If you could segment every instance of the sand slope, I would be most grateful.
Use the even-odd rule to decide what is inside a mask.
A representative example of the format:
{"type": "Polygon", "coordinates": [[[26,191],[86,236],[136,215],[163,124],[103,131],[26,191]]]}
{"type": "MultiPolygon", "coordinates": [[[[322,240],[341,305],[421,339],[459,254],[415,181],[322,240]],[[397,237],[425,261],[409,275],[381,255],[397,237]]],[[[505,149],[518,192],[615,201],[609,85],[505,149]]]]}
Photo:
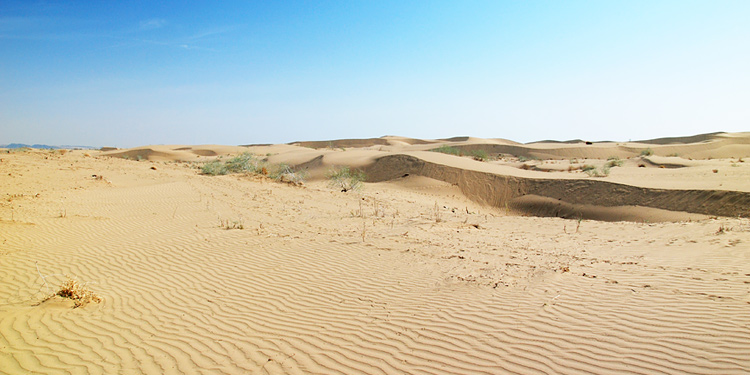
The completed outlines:
{"type": "MultiPolygon", "coordinates": [[[[433,174],[398,176],[367,184],[361,192],[341,193],[314,179],[301,188],[250,176],[200,176],[194,164],[89,156],[80,151],[66,153],[35,151],[1,155],[0,184],[4,193],[0,214],[0,373],[138,374],[143,373],[397,374],[688,373],[744,374],[750,371],[750,255],[750,220],[742,218],[703,219],[690,222],[606,222],[506,215],[506,208],[482,205],[459,184],[433,174]],[[59,297],[40,304],[65,274],[77,277],[103,298],[101,303],[73,309],[72,303],[59,297]],[[224,229],[226,223],[242,223],[243,229],[224,229]]],[[[445,155],[418,157],[420,151],[403,151],[405,162],[430,164],[447,175],[456,159],[470,165],[461,178],[478,178],[473,174],[509,168],[521,177],[546,174],[445,155]]],[[[348,160],[373,169],[389,151],[325,150],[304,155],[312,169],[324,169],[348,160]]],[[[270,158],[293,160],[300,147],[282,146],[270,158]]],[[[171,158],[189,150],[157,150],[171,158]]],[[[562,180],[607,182],[581,177],[562,180]]]]}

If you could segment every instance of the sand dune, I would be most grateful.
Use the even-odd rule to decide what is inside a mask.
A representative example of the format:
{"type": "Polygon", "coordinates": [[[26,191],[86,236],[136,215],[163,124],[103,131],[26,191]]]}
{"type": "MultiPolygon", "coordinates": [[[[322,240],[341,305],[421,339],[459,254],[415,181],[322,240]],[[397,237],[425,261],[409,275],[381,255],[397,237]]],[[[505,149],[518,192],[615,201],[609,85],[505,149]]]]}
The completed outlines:
{"type": "MultiPolygon", "coordinates": [[[[176,145],[105,151],[27,151],[1,154],[0,264],[0,373],[138,374],[142,373],[397,374],[532,374],[627,373],[744,374],[750,372],[750,284],[748,199],[750,164],[738,160],[750,156],[745,135],[713,135],[705,142],[662,145],[713,154],[713,160],[664,155],[661,144],[651,144],[654,156],[633,155],[606,177],[591,177],[568,166],[603,163],[611,151],[640,148],[635,144],[594,144],[587,160],[518,160],[518,155],[486,161],[425,151],[443,145],[503,144],[502,140],[461,139],[415,142],[388,136],[386,143],[314,148],[290,145],[240,147],[176,145]],[[306,185],[298,187],[251,175],[200,176],[200,162],[230,157],[246,150],[275,163],[287,163],[310,172],[306,185]],[[343,193],[326,185],[325,172],[342,164],[365,170],[369,180],[361,191],[343,193]],[[72,300],[59,297],[45,300],[66,276],[75,277],[103,299],[75,309],[72,300]],[[544,168],[555,166],[559,173],[521,169],[524,164],[544,168]]],[[[531,150],[588,149],[581,145],[519,145],[531,150]]]]}
{"type": "MultiPolygon", "coordinates": [[[[703,215],[740,216],[750,212],[750,187],[738,176],[727,179],[715,175],[697,181],[694,174],[709,162],[696,161],[677,156],[657,156],[666,152],[658,148],[652,149],[633,144],[617,144],[613,143],[572,145],[539,144],[529,145],[490,143],[480,139],[465,137],[457,137],[452,139],[397,147],[371,149],[377,139],[358,140],[367,149],[343,150],[290,150],[269,160],[294,164],[306,170],[315,178],[323,178],[325,170],[336,165],[346,165],[363,169],[371,182],[388,181],[407,175],[425,176],[458,186],[466,196],[480,203],[502,208],[510,206],[530,214],[556,216],[562,212],[553,205],[540,209],[547,200],[536,200],[531,211],[529,205],[511,204],[511,200],[527,195],[552,198],[566,204],[565,217],[591,218],[617,220],[627,216],[631,220],[668,220],[670,215],[664,212],[654,215],[654,209],[676,211],[671,220],[700,219],[703,215]],[[562,156],[605,160],[612,157],[623,158],[623,168],[614,168],[616,172],[627,170],[634,175],[629,178],[593,178],[581,173],[545,173],[556,170],[565,171],[565,164],[552,164],[562,156]],[[483,163],[464,158],[425,151],[440,146],[448,146],[466,153],[481,150],[491,155],[506,155],[552,159],[546,168],[532,167],[540,172],[510,168],[510,163],[483,163]],[[638,167],[653,167],[661,169],[683,169],[680,181],[670,184],[663,178],[638,179],[638,167]],[[595,214],[581,205],[608,207],[595,214]],[[711,188],[706,188],[706,179],[718,181],[711,188]],[[641,156],[646,149],[654,156],[641,156]],[[637,207],[645,207],[639,216],[637,207]],[[685,212],[702,215],[686,216],[685,212]],[[613,215],[602,215],[609,211],[613,215]]],[[[737,166],[742,157],[750,154],[749,137],[721,133],[687,138],[700,140],[700,144],[676,144],[671,140],[668,150],[678,149],[689,154],[713,154],[729,158],[728,152],[734,154],[737,162],[731,161],[730,171],[737,166]]],[[[723,168],[730,163],[712,164],[723,168]]],[[[741,175],[749,177],[743,168],[741,175]]]]}

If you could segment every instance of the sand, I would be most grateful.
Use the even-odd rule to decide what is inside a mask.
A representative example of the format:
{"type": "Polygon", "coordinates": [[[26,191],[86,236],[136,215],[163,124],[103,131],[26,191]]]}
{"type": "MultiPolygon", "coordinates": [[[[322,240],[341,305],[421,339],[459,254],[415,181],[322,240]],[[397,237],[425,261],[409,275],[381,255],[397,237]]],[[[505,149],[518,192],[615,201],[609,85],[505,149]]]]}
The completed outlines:
{"type": "Polygon", "coordinates": [[[630,143],[537,143],[525,145],[502,139],[417,140],[399,137],[239,147],[175,145],[104,151],[2,151],[0,160],[0,373],[131,374],[253,373],[262,374],[542,374],[619,373],[744,374],[750,372],[750,230],[750,134],[718,134],[630,143]],[[296,186],[253,175],[204,176],[199,173],[201,162],[246,151],[307,170],[305,185],[296,186]],[[344,193],[327,185],[324,174],[338,164],[366,170],[368,179],[361,190],[344,193]],[[71,299],[50,296],[67,276],[75,278],[103,299],[77,308],[71,299]],[[484,161],[427,151],[443,144],[465,150],[486,150],[499,159],[484,161]],[[605,177],[592,177],[572,167],[588,164],[602,166],[611,155],[624,161],[605,177]],[[654,155],[640,156],[648,148],[654,155]]]}

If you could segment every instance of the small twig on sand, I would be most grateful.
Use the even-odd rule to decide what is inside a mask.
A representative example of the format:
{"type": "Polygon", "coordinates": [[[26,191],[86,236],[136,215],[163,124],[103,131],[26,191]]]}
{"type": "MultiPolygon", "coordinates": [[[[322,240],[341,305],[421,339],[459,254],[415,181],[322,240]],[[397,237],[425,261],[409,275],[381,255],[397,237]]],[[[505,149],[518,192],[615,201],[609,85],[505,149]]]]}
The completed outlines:
{"type": "Polygon", "coordinates": [[[50,292],[50,289],[46,281],[46,280],[45,276],[42,275],[39,268],[38,263],[39,262],[35,261],[36,268],[39,275],[42,279],[44,283],[44,285],[47,289],[48,293],[50,292]]]}

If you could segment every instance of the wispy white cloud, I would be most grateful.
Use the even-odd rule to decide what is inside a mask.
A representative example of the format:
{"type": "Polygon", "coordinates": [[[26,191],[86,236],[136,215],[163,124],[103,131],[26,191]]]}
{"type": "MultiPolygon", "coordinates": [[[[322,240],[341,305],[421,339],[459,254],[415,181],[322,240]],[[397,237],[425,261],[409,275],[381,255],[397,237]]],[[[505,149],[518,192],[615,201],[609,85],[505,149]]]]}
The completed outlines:
{"type": "Polygon", "coordinates": [[[239,28],[239,25],[233,25],[229,26],[216,27],[209,29],[203,30],[190,36],[185,39],[193,41],[213,36],[223,34],[230,32],[239,28]]]}
{"type": "Polygon", "coordinates": [[[168,22],[164,19],[156,18],[151,18],[153,19],[144,20],[140,22],[140,29],[143,30],[149,30],[156,29],[164,27],[167,23],[168,22]]]}
{"type": "Polygon", "coordinates": [[[137,41],[154,45],[160,45],[172,47],[176,47],[181,49],[188,50],[216,51],[217,50],[205,46],[207,39],[231,32],[239,28],[239,25],[230,25],[205,29],[188,36],[177,37],[170,40],[155,40],[133,39],[137,41]]]}
{"type": "MultiPolygon", "coordinates": [[[[60,28],[60,20],[46,17],[8,16],[0,16],[0,40],[27,40],[64,41],[106,39],[118,41],[108,47],[124,47],[128,48],[145,45],[161,46],[185,50],[206,51],[217,51],[211,46],[211,40],[238,29],[239,25],[219,26],[204,29],[194,30],[192,34],[186,33],[182,35],[150,35],[144,38],[150,30],[161,29],[172,25],[166,19],[160,18],[145,19],[125,30],[113,30],[109,33],[95,32],[65,28],[60,28]]],[[[70,20],[62,24],[70,24],[70,20]]],[[[74,22],[73,26],[81,26],[74,22]]]]}

